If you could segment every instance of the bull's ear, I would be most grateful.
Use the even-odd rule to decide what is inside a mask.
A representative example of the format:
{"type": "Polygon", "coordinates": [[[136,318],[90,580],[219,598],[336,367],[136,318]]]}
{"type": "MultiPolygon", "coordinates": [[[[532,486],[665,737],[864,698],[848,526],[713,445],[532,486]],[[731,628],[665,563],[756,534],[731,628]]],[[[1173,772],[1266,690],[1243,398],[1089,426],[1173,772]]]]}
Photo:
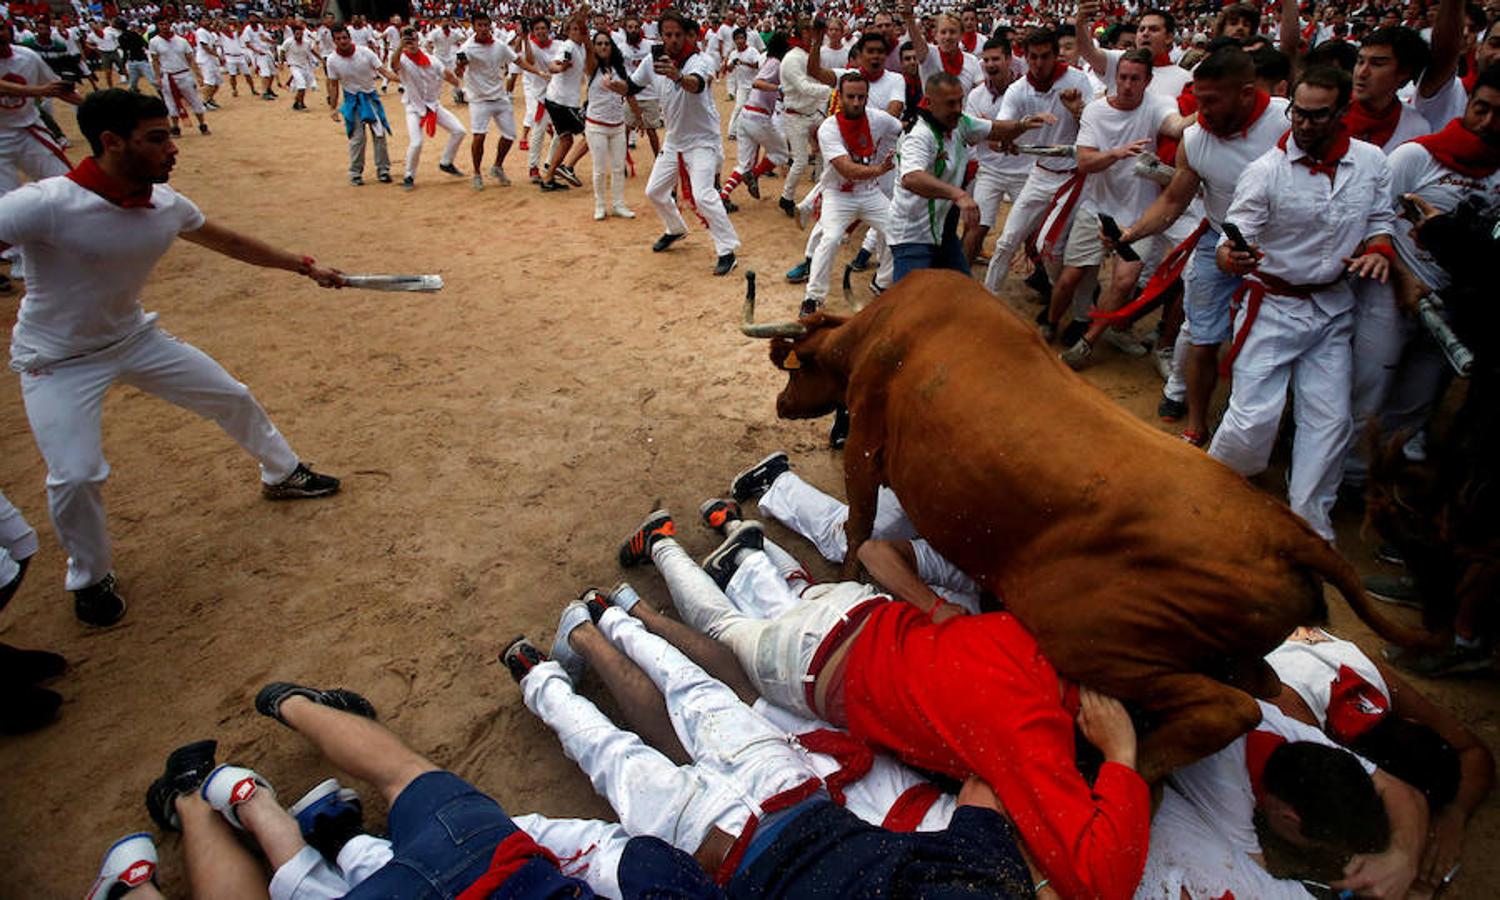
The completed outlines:
{"type": "Polygon", "coordinates": [[[781,361],[780,368],[787,370],[791,370],[800,369],[802,364],[795,351],[789,351],[784,359],[781,361]]]}

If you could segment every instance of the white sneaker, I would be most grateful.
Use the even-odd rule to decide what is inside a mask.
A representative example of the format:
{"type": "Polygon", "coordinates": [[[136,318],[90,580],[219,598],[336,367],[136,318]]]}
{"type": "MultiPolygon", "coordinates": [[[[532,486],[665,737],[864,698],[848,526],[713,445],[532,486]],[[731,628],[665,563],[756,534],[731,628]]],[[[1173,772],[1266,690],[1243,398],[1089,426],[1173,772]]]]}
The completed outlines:
{"type": "Polygon", "coordinates": [[[223,764],[214,769],[204,781],[199,795],[237,829],[245,829],[234,810],[236,806],[249,800],[259,791],[263,789],[275,797],[274,789],[257,773],[250,769],[231,765],[223,764]]]}
{"type": "Polygon", "coordinates": [[[593,217],[595,221],[600,221],[606,219],[606,211],[601,207],[594,209],[593,217]]]}
{"type": "Polygon", "coordinates": [[[1169,346],[1153,350],[1153,363],[1160,378],[1165,382],[1169,381],[1171,377],[1173,357],[1173,348],[1169,346]]]}
{"type": "Polygon", "coordinates": [[[86,900],[105,900],[117,885],[123,886],[126,891],[154,880],[158,859],[154,843],[149,833],[141,832],[128,835],[117,840],[106,852],[97,878],[86,896],[86,900]]]}
{"type": "Polygon", "coordinates": [[[483,176],[477,174],[472,177],[472,186],[475,191],[482,191],[484,188],[484,183],[483,176]]]}
{"type": "Polygon", "coordinates": [[[587,667],[586,661],[574,651],[568,641],[568,637],[575,628],[592,620],[584,603],[575,600],[567,604],[561,613],[553,644],[548,654],[550,659],[560,665],[575,684],[581,679],[587,667]]]}
{"type": "Polygon", "coordinates": [[[507,187],[511,186],[511,181],[502,169],[497,166],[492,166],[488,171],[489,176],[502,186],[507,187]]]}
{"type": "Polygon", "coordinates": [[[1076,371],[1085,368],[1091,360],[1093,349],[1092,345],[1085,338],[1080,338],[1076,343],[1061,354],[1062,361],[1076,371]]]}
{"type": "Polygon", "coordinates": [[[618,205],[612,208],[611,212],[614,216],[625,219],[633,219],[637,216],[632,210],[622,205],[618,205]]]}
{"type": "Polygon", "coordinates": [[[1104,331],[1104,340],[1117,350],[1127,356],[1135,358],[1143,357],[1149,352],[1144,344],[1131,332],[1109,328],[1104,331]]]}

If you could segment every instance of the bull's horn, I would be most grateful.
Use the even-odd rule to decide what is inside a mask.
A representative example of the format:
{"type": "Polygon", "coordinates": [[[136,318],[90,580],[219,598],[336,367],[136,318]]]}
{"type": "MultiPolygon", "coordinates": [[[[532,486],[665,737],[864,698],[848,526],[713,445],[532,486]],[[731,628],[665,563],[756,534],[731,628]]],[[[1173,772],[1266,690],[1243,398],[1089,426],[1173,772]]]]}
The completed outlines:
{"type": "Polygon", "coordinates": [[[743,307],[743,321],[740,329],[747,336],[755,338],[800,337],[807,333],[806,327],[798,322],[779,322],[754,324],[755,294],[755,274],[752,270],[746,272],[747,289],[743,307]]]}

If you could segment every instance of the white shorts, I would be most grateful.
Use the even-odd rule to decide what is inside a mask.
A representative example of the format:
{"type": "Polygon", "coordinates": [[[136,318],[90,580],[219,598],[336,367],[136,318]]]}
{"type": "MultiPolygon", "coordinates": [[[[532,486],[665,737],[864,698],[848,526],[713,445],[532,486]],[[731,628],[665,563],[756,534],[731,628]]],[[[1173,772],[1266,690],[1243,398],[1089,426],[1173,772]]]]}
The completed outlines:
{"type": "Polygon", "coordinates": [[[30,181],[65,174],[72,168],[63,151],[45,128],[38,124],[23,128],[0,128],[0,196],[20,186],[22,174],[30,181]]]}
{"type": "Polygon", "coordinates": [[[1013,203],[1024,186],[1030,171],[1029,165],[1026,170],[1016,173],[995,173],[981,167],[975,181],[973,197],[980,210],[980,224],[987,228],[993,227],[997,219],[1000,203],[1005,200],[1013,203]]]}
{"type": "Polygon", "coordinates": [[[475,135],[487,134],[491,120],[495,123],[502,138],[508,140],[514,140],[516,136],[515,118],[512,101],[506,96],[498,99],[479,101],[470,99],[469,103],[470,119],[470,130],[475,135]]]}
{"type": "Polygon", "coordinates": [[[221,70],[217,60],[211,58],[197,61],[198,67],[204,86],[216,86],[221,84],[221,70]]]}
{"type": "Polygon", "coordinates": [[[182,70],[175,73],[162,73],[162,93],[171,117],[176,118],[184,117],[188,114],[202,114],[206,109],[199,95],[195,79],[190,70],[182,70]]]}
{"type": "Polygon", "coordinates": [[[226,56],[224,66],[224,71],[228,76],[233,77],[239,75],[249,76],[251,73],[251,68],[247,60],[242,56],[226,56]]]}
{"type": "Polygon", "coordinates": [[[273,76],[273,58],[268,54],[256,57],[255,62],[258,75],[265,78],[269,78],[273,76]]]}
{"type": "Polygon", "coordinates": [[[313,70],[299,66],[289,66],[290,86],[292,90],[307,90],[316,88],[316,81],[313,70]]]}

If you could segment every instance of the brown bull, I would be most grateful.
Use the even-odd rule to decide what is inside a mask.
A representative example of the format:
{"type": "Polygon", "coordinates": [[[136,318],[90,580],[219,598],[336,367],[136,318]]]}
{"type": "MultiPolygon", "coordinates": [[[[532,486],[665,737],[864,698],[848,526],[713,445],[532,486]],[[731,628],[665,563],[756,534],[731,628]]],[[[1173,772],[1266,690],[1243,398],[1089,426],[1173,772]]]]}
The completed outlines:
{"type": "Polygon", "coordinates": [[[1150,781],[1219,749],[1260,721],[1255,697],[1271,698],[1280,685],[1263,658],[1297,626],[1327,620],[1322,581],[1330,582],[1364,621],[1386,638],[1407,644],[1421,637],[1376,615],[1351,564],[1286,507],[1201,451],[1142,422],[1066,367],[1031,326],[969,278],[933,269],[912,274],[852,318],[817,314],[798,323],[753,325],[753,279],[745,305],[745,334],[773,338],[771,358],[790,377],[776,404],[782,418],[818,417],[846,403],[852,426],[844,452],[848,504],[846,569],[851,575],[859,545],[871,535],[878,485],[890,485],[923,538],[997,596],[1033,632],[1060,673],[1138,706],[1150,727],[1140,749],[1141,772],[1150,781]]]}

